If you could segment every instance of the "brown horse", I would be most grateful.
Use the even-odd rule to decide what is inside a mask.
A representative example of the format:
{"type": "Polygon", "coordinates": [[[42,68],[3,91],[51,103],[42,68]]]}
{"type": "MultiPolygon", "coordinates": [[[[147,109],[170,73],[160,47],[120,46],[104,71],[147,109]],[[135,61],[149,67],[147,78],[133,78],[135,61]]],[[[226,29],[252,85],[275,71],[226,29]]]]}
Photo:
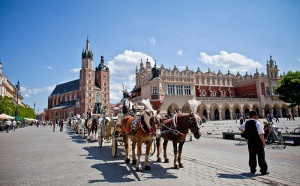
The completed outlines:
{"type": "Polygon", "coordinates": [[[91,140],[91,138],[90,134],[92,131],[92,138],[94,135],[94,139],[96,138],[96,134],[98,127],[98,119],[96,118],[89,118],[91,119],[87,119],[85,120],[85,124],[84,124],[86,129],[88,130],[88,135],[87,140],[91,140]]]}
{"type": "Polygon", "coordinates": [[[181,163],[182,149],[185,142],[186,136],[190,129],[196,139],[199,139],[201,135],[200,128],[201,123],[201,119],[198,115],[191,113],[183,113],[177,115],[176,118],[174,117],[171,119],[163,118],[165,119],[162,119],[161,127],[162,125],[161,132],[161,137],[157,139],[157,162],[161,162],[160,154],[161,148],[160,146],[162,142],[162,138],[164,138],[163,148],[164,150],[164,155],[165,163],[169,163],[169,159],[167,155],[167,144],[170,139],[173,143],[174,153],[174,168],[179,169],[177,168],[182,168],[184,167],[182,161],[181,163]],[[176,122],[174,124],[174,118],[176,122]],[[177,146],[178,142],[179,144],[177,148],[177,146]]]}
{"type": "Polygon", "coordinates": [[[136,171],[141,171],[142,169],[140,162],[140,157],[142,153],[142,148],[141,150],[142,142],[146,144],[145,166],[144,170],[150,170],[151,168],[148,159],[150,153],[150,149],[152,145],[154,137],[157,132],[156,130],[160,120],[158,120],[155,116],[159,115],[159,110],[156,115],[153,111],[147,110],[141,114],[140,119],[137,119],[138,116],[135,116],[127,115],[123,118],[121,126],[121,134],[123,134],[123,139],[126,152],[125,162],[128,163],[130,162],[130,140],[132,140],[132,159],[133,159],[132,163],[137,165],[136,166],[136,171]],[[137,144],[137,160],[135,154],[135,148],[137,144]]]}

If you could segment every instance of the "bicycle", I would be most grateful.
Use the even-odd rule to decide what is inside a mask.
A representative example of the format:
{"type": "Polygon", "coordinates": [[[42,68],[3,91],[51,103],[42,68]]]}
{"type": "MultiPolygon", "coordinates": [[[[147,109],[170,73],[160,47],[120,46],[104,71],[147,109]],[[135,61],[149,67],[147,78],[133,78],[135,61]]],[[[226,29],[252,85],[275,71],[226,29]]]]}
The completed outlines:
{"type": "MultiPolygon", "coordinates": [[[[286,148],[286,144],[284,139],[281,133],[281,132],[278,127],[274,126],[273,124],[269,124],[269,132],[265,140],[267,141],[267,144],[271,144],[276,143],[276,147],[278,148],[282,148],[284,149],[286,148]]],[[[272,147],[273,149],[275,148],[273,147],[272,147]]]]}

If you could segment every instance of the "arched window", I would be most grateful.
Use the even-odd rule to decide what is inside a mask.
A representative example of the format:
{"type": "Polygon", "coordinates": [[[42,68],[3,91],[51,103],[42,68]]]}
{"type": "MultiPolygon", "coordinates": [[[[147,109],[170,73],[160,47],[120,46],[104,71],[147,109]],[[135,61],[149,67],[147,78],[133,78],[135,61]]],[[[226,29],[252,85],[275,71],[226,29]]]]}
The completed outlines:
{"type": "Polygon", "coordinates": [[[206,96],[206,90],[204,89],[202,89],[202,96],[206,96]]]}
{"type": "Polygon", "coordinates": [[[213,93],[213,97],[217,96],[216,95],[216,91],[214,89],[213,93]]]}
{"type": "Polygon", "coordinates": [[[235,93],[236,92],[232,91],[231,96],[234,97],[235,97],[235,93]]]}
{"type": "Polygon", "coordinates": [[[223,95],[221,96],[226,97],[226,93],[223,89],[222,94],[223,95]]]}

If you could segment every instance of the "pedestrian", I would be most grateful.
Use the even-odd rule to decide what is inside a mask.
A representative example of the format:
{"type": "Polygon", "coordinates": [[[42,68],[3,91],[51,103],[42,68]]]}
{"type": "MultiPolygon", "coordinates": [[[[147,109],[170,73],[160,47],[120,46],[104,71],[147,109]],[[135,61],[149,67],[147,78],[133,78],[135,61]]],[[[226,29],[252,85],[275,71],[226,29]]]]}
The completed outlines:
{"type": "Polygon", "coordinates": [[[55,128],[56,124],[54,120],[53,125],[53,132],[55,132],[55,128]]]}
{"type": "Polygon", "coordinates": [[[273,118],[272,114],[269,114],[269,123],[273,124],[273,118]]]}
{"type": "Polygon", "coordinates": [[[16,121],[14,119],[12,123],[13,125],[13,131],[15,131],[16,125],[16,121]]]}
{"type": "Polygon", "coordinates": [[[250,119],[242,125],[239,128],[242,133],[244,133],[245,138],[248,140],[249,163],[250,170],[253,175],[256,171],[257,163],[256,156],[257,156],[261,174],[264,175],[269,174],[269,172],[267,172],[268,166],[265,159],[265,154],[264,150],[265,146],[264,133],[263,127],[258,120],[258,114],[254,111],[250,111],[249,115],[250,119]]]}
{"type": "Polygon", "coordinates": [[[63,130],[63,120],[60,120],[59,124],[60,126],[60,132],[64,131],[63,130]]]}
{"type": "Polygon", "coordinates": [[[8,134],[11,126],[11,122],[12,121],[8,120],[6,122],[6,131],[8,134]]]}
{"type": "Polygon", "coordinates": [[[244,122],[244,121],[243,117],[240,117],[240,124],[241,126],[244,122]]]}
{"type": "Polygon", "coordinates": [[[279,122],[280,122],[278,118],[278,115],[276,115],[276,120],[275,118],[276,123],[279,122]]]}

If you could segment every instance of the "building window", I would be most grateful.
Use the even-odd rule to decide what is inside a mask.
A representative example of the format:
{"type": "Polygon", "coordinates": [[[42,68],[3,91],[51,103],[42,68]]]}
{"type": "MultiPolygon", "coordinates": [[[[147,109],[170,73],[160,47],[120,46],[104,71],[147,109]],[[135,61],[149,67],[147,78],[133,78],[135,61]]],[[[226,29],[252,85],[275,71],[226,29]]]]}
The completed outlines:
{"type": "Polygon", "coordinates": [[[91,84],[91,80],[89,80],[88,83],[91,84]]]}
{"type": "Polygon", "coordinates": [[[273,95],[278,95],[278,94],[275,89],[277,88],[275,87],[273,87],[273,95]]]}
{"type": "Polygon", "coordinates": [[[97,74],[96,79],[99,79],[99,75],[98,76],[97,74]]]}
{"type": "Polygon", "coordinates": [[[216,97],[216,91],[214,89],[213,93],[213,97],[216,97]]]}
{"type": "Polygon", "coordinates": [[[184,85],[184,95],[191,95],[191,86],[189,85],[184,85]]]}
{"type": "Polygon", "coordinates": [[[106,94],[104,94],[104,98],[106,98],[106,94]]]}
{"type": "Polygon", "coordinates": [[[231,93],[232,98],[233,97],[235,97],[235,92],[233,90],[231,93]]]}
{"type": "Polygon", "coordinates": [[[104,81],[103,86],[106,87],[106,83],[104,81]]]}
{"type": "Polygon", "coordinates": [[[204,89],[202,89],[202,96],[206,96],[206,90],[204,89]]]}
{"type": "Polygon", "coordinates": [[[157,94],[157,87],[152,87],[152,92],[153,94],[157,94]]]}
{"type": "Polygon", "coordinates": [[[168,85],[168,95],[174,95],[175,93],[175,85],[168,85]]]}
{"type": "Polygon", "coordinates": [[[223,89],[222,94],[223,95],[221,96],[226,97],[226,93],[223,89]]]}
{"type": "Polygon", "coordinates": [[[183,95],[183,85],[176,85],[176,95],[183,95]]]}
{"type": "Polygon", "coordinates": [[[105,80],[107,76],[105,75],[107,74],[104,74],[104,78],[105,80]]]}
{"type": "Polygon", "coordinates": [[[69,98],[70,102],[72,99],[72,95],[70,93],[69,98]]]}
{"type": "Polygon", "coordinates": [[[89,78],[91,78],[91,75],[89,73],[89,78]]]}
{"type": "Polygon", "coordinates": [[[266,87],[266,95],[270,95],[270,88],[268,87],[266,87]]]}

